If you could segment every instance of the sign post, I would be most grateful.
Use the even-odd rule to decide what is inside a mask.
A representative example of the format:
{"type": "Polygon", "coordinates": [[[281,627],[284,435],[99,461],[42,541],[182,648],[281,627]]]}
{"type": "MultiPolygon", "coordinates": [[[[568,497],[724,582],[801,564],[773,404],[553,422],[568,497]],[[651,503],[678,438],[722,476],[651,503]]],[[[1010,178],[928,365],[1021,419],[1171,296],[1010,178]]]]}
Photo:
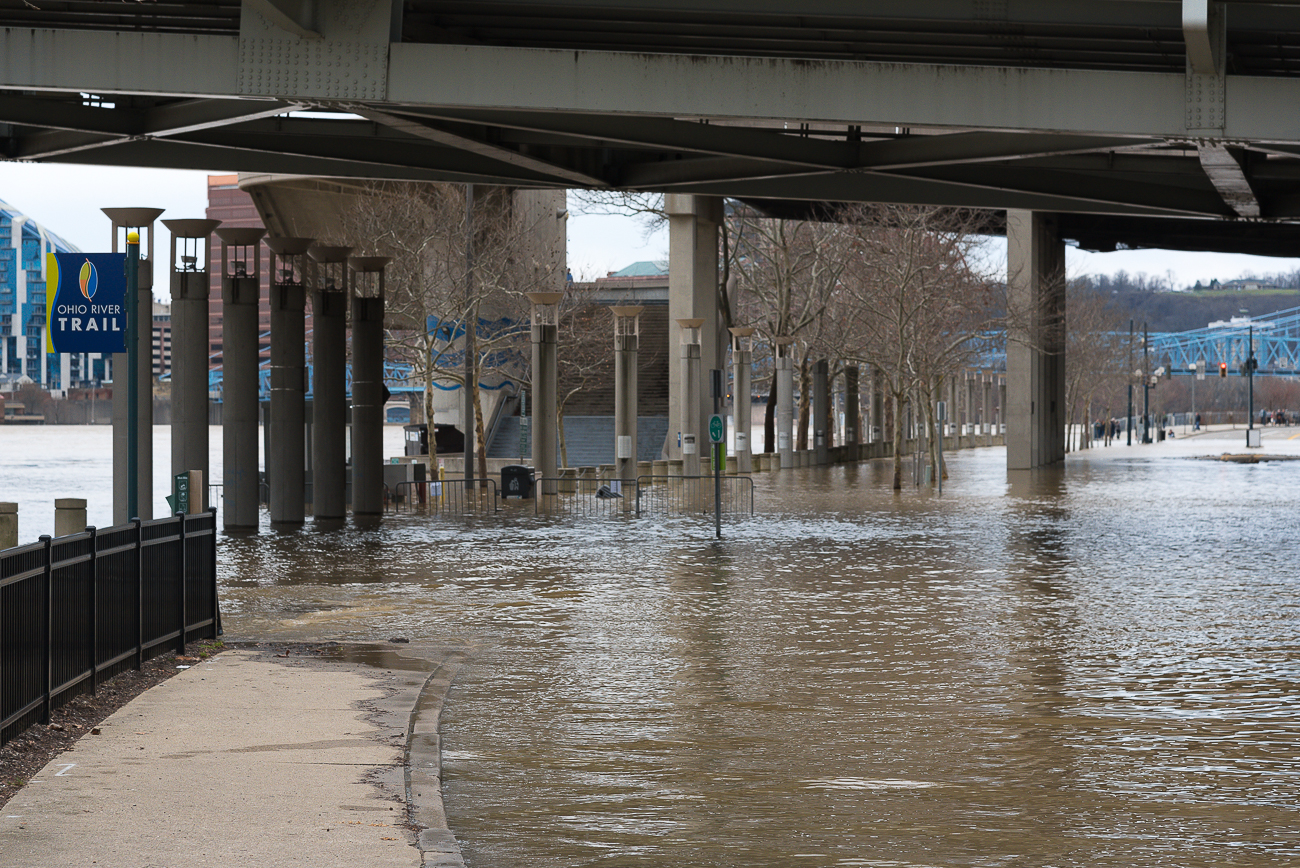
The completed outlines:
{"type": "Polygon", "coordinates": [[[712,446],[715,496],[715,538],[721,539],[721,466],[725,461],[724,451],[725,447],[723,443],[725,428],[723,419],[720,414],[715,413],[709,419],[709,435],[712,446]]]}

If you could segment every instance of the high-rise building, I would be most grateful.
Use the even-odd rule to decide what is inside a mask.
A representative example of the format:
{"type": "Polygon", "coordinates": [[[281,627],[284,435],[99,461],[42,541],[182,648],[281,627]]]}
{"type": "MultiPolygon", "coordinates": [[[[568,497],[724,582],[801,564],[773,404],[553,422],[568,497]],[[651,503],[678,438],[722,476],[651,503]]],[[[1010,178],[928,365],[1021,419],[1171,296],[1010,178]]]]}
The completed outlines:
{"type": "Polygon", "coordinates": [[[59,396],[65,395],[68,389],[98,383],[111,378],[111,360],[96,353],[46,353],[46,254],[80,252],[77,248],[5,202],[0,201],[0,383],[13,384],[25,377],[59,396]]]}

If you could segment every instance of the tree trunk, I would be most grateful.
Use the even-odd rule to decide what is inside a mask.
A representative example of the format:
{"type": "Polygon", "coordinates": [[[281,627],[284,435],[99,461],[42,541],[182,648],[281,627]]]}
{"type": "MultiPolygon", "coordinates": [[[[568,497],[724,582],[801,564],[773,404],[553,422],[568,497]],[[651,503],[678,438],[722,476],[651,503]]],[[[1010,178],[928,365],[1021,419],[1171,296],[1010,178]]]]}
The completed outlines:
{"type": "Polygon", "coordinates": [[[472,396],[474,408],[475,436],[476,453],[480,485],[484,485],[487,478],[485,430],[483,409],[481,399],[482,395],[477,376],[474,376],[472,386],[472,396]]]}
{"type": "Polygon", "coordinates": [[[895,491],[901,491],[903,427],[900,423],[902,407],[898,395],[895,391],[891,396],[891,402],[893,418],[892,430],[893,462],[893,482],[892,486],[895,491]]]}

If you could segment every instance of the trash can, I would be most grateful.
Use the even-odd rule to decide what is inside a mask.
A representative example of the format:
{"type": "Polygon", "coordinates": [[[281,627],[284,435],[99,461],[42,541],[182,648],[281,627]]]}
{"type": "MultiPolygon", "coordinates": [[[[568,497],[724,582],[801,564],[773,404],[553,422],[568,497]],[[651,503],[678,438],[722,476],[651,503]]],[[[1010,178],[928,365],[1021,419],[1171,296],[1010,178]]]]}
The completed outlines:
{"type": "Polygon", "coordinates": [[[507,465],[501,469],[501,496],[505,498],[516,497],[522,499],[532,499],[534,484],[534,468],[521,465],[507,465]]]}

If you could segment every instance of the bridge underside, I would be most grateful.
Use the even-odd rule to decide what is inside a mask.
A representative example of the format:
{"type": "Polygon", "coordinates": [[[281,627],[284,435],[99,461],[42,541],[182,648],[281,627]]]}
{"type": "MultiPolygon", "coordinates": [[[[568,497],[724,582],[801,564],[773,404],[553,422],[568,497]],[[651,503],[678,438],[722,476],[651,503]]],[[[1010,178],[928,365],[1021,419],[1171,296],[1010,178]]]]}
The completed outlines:
{"type": "Polygon", "coordinates": [[[1098,250],[1145,246],[1292,256],[1300,217],[1300,43],[1300,4],[1214,0],[992,0],[882,0],[868,4],[828,0],[597,0],[450,2],[443,0],[185,0],[133,3],[86,0],[48,4],[0,0],[0,155],[8,159],[422,181],[473,182],[528,188],[593,188],[742,198],[774,214],[806,214],[819,203],[869,201],[1057,214],[1053,237],[1098,250]]]}

